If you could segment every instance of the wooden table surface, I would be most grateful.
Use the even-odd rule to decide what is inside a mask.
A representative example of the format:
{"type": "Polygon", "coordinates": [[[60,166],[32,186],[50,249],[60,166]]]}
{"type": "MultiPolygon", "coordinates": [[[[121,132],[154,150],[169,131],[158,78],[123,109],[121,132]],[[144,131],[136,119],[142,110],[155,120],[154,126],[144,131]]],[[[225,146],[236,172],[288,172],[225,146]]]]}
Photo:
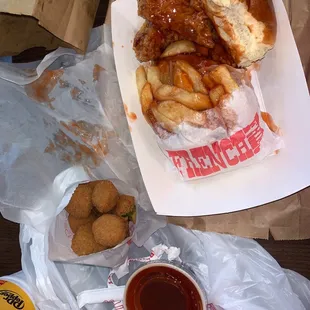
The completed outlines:
{"type": "MultiPolygon", "coordinates": [[[[293,270],[305,276],[310,280],[310,240],[296,241],[285,241],[263,240],[259,240],[258,242],[277,260],[282,267],[293,270]]],[[[21,270],[21,264],[20,262],[21,256],[19,244],[19,225],[8,221],[0,217],[0,247],[1,251],[0,260],[0,276],[7,275],[21,270]]]]}
{"type": "MultiPolygon", "coordinates": [[[[282,267],[293,270],[301,274],[310,279],[310,240],[298,241],[285,241],[261,240],[259,242],[279,263],[282,267]]],[[[10,274],[21,270],[21,256],[19,244],[19,225],[8,221],[0,217],[0,276],[10,274]]],[[[15,62],[23,62],[32,61],[43,57],[47,53],[43,49],[37,48],[25,52],[13,58],[15,62]]],[[[105,18],[108,4],[108,0],[101,0],[94,25],[98,26],[102,24],[105,18]]]]}

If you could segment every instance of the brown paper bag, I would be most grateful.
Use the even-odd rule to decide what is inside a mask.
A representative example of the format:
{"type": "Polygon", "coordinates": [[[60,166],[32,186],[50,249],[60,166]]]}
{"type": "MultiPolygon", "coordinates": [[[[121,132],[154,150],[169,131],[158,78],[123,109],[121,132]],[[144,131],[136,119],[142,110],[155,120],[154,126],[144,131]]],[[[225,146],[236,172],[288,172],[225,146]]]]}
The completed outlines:
{"type": "Polygon", "coordinates": [[[310,219],[310,187],[308,189],[284,199],[259,207],[242,211],[222,215],[218,215],[199,217],[169,217],[168,221],[173,224],[179,225],[187,228],[200,230],[231,234],[243,237],[265,239],[269,239],[269,231],[275,240],[293,240],[306,239],[310,238],[310,231],[309,227],[310,219]]]}
{"type": "Polygon", "coordinates": [[[293,32],[295,39],[303,65],[308,84],[310,90],[310,41],[309,43],[310,35],[310,0],[283,0],[284,3],[287,9],[293,32]]]}
{"type": "MultiPolygon", "coordinates": [[[[275,240],[287,240],[310,239],[310,231],[309,227],[310,221],[310,187],[299,193],[278,201],[259,207],[229,214],[199,217],[168,217],[170,223],[193,229],[231,234],[251,238],[269,239],[269,232],[275,240]]],[[[309,88],[310,86],[310,0],[284,0],[288,13],[294,35],[304,68],[309,88]]]]}
{"type": "Polygon", "coordinates": [[[15,55],[29,48],[36,47],[44,47],[48,50],[54,49],[60,46],[75,48],[79,52],[84,53],[86,50],[90,34],[99,2],[99,0],[12,0],[10,1],[0,1],[0,56],[15,55]]]}

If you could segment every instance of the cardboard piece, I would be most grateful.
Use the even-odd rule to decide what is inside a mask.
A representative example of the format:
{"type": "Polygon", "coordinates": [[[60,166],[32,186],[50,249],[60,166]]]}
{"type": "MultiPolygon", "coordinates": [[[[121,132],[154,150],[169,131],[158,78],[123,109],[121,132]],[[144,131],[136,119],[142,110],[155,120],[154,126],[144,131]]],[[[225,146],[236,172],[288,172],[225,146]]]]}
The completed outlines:
{"type": "Polygon", "coordinates": [[[199,217],[168,217],[168,222],[177,225],[192,229],[237,235],[242,237],[264,239],[269,239],[270,233],[275,240],[295,240],[310,239],[309,225],[310,219],[310,187],[299,193],[278,201],[262,206],[255,208],[223,215],[218,215],[199,217]]]}
{"type": "Polygon", "coordinates": [[[294,36],[299,52],[302,62],[308,84],[310,90],[310,46],[309,42],[310,26],[310,0],[300,0],[296,1],[292,0],[283,0],[287,10],[290,22],[294,36]]]}
{"type": "Polygon", "coordinates": [[[29,48],[36,47],[44,47],[48,50],[54,49],[60,46],[68,47],[72,47],[81,53],[85,53],[99,2],[99,0],[55,0],[51,1],[45,0],[13,0],[15,1],[0,0],[0,56],[15,55],[29,48]]]}

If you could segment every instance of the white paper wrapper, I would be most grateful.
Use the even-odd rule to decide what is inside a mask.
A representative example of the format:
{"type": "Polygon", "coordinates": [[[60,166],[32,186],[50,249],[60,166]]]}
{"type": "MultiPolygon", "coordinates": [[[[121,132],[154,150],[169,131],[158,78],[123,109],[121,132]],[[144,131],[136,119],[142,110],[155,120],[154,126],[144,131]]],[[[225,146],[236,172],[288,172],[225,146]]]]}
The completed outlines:
{"type": "MultiPolygon", "coordinates": [[[[239,88],[233,92],[230,97],[224,100],[214,109],[203,111],[207,117],[207,128],[201,128],[195,127],[185,123],[180,124],[176,133],[165,139],[158,138],[158,143],[165,156],[168,158],[184,180],[193,180],[203,178],[243,167],[263,160],[267,157],[274,154],[283,147],[283,142],[281,138],[278,134],[271,131],[261,117],[261,111],[264,107],[263,100],[261,106],[255,94],[261,92],[259,85],[255,85],[255,90],[243,80],[239,80],[239,88]]],[[[235,70],[236,73],[243,74],[243,72],[235,70]]]]}
{"type": "MultiPolygon", "coordinates": [[[[121,243],[115,247],[101,252],[83,256],[79,256],[74,253],[71,248],[71,244],[74,233],[71,230],[68,221],[68,214],[65,209],[79,183],[86,183],[90,180],[83,180],[83,182],[74,183],[68,187],[63,198],[60,203],[57,209],[57,216],[52,223],[49,232],[48,242],[49,254],[49,259],[56,261],[62,261],[70,263],[93,265],[108,267],[113,267],[118,266],[124,263],[128,257],[128,253],[131,242],[132,242],[141,247],[144,243],[156,230],[165,225],[164,220],[153,213],[144,211],[140,206],[143,201],[141,201],[137,190],[131,187],[127,184],[119,180],[111,179],[111,180],[118,190],[120,194],[130,195],[134,197],[137,210],[137,215],[136,224],[130,223],[129,228],[130,236],[128,237],[121,243]]],[[[68,174],[76,174],[73,167],[71,170],[66,172],[66,178],[68,178],[68,174]]]]}

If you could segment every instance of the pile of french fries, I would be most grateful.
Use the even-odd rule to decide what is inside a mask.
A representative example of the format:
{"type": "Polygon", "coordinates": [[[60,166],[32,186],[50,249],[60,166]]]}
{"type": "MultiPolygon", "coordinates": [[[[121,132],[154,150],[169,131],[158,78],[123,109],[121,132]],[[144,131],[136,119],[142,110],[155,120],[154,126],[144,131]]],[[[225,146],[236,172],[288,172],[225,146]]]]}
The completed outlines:
{"type": "Polygon", "coordinates": [[[148,123],[154,128],[159,126],[171,133],[176,133],[179,125],[184,122],[197,127],[205,127],[207,122],[206,114],[203,111],[214,108],[223,100],[239,88],[236,82],[225,65],[214,66],[206,73],[202,76],[195,68],[185,61],[181,60],[172,61],[165,58],[186,53],[196,53],[196,48],[192,42],[183,40],[175,42],[168,46],[161,56],[161,60],[156,65],[146,66],[140,66],[136,71],[136,80],[142,111],[148,123]]]}

